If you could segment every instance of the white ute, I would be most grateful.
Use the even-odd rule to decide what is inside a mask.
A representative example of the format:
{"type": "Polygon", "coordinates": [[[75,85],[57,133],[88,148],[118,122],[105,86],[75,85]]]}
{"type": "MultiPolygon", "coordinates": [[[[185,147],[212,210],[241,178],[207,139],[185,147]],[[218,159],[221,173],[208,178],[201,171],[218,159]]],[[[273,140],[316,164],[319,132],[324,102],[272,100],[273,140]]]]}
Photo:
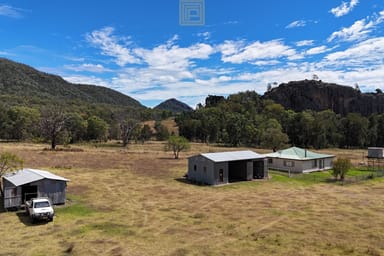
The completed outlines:
{"type": "Polygon", "coordinates": [[[54,216],[54,211],[50,201],[48,198],[34,198],[29,201],[26,202],[25,208],[27,215],[29,215],[31,219],[32,224],[33,223],[37,220],[45,220],[52,221],[54,216]]]}

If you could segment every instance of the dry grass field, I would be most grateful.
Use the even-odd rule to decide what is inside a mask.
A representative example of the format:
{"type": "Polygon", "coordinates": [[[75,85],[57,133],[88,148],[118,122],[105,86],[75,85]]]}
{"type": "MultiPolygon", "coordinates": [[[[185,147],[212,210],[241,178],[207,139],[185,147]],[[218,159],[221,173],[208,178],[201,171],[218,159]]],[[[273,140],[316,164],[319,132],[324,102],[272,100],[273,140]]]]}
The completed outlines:
{"type": "MultiPolygon", "coordinates": [[[[43,151],[44,145],[2,143],[0,147],[0,152],[9,151],[16,153],[25,159],[25,167],[46,169],[70,179],[68,186],[68,204],[56,207],[57,215],[53,222],[31,225],[23,212],[0,212],[0,230],[1,238],[0,255],[177,255],[363,255],[384,256],[384,179],[375,179],[355,184],[343,185],[332,183],[300,183],[291,178],[282,179],[272,176],[271,180],[243,182],[218,187],[198,186],[185,183],[180,178],[186,173],[187,163],[186,157],[201,152],[232,150],[228,148],[217,148],[205,145],[193,145],[190,152],[182,153],[179,160],[172,159],[172,152],[163,152],[163,145],[159,143],[131,145],[126,149],[113,146],[94,147],[90,145],[78,146],[83,152],[43,151]]],[[[360,163],[364,151],[329,150],[324,152],[347,156],[360,163]]],[[[262,154],[266,150],[255,150],[262,154]]]]}

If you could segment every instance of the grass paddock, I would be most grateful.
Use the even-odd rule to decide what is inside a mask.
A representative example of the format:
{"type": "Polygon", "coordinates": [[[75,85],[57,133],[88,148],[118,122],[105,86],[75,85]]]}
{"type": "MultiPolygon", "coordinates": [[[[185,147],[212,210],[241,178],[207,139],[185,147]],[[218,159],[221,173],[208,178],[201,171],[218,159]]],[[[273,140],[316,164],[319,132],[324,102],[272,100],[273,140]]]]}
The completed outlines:
{"type": "MultiPolygon", "coordinates": [[[[375,179],[353,184],[343,185],[322,181],[331,175],[327,173],[318,173],[308,176],[290,178],[283,174],[272,171],[270,180],[233,183],[225,186],[213,187],[192,185],[179,180],[186,172],[188,156],[201,152],[212,152],[234,149],[228,148],[218,148],[208,145],[193,144],[190,152],[182,153],[179,160],[172,159],[172,153],[163,151],[164,145],[160,143],[134,144],[125,149],[113,146],[82,145],[73,147],[82,150],[66,151],[44,151],[44,145],[8,143],[0,145],[0,152],[9,151],[17,154],[25,160],[25,167],[45,169],[70,179],[67,190],[68,201],[66,205],[56,207],[56,216],[53,222],[31,225],[23,212],[0,212],[0,232],[2,236],[0,255],[233,255],[384,255],[384,184],[383,179],[375,179]]],[[[329,149],[322,152],[351,157],[356,163],[362,161],[362,151],[346,151],[329,149]]],[[[268,151],[255,149],[261,154],[268,151]]]]}

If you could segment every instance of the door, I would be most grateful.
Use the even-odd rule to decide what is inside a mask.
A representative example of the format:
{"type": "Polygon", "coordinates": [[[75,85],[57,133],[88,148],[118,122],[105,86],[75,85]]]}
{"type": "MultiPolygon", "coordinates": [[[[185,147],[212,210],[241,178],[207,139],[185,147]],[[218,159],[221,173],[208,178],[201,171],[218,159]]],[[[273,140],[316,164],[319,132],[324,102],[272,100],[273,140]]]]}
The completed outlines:
{"type": "Polygon", "coordinates": [[[23,186],[22,187],[22,199],[23,203],[24,203],[29,200],[33,198],[39,197],[38,196],[38,190],[36,185],[30,186],[32,185],[25,185],[23,186]]]}
{"type": "Polygon", "coordinates": [[[264,160],[260,161],[254,161],[253,164],[253,178],[256,179],[263,179],[264,177],[264,160]]]}
{"type": "Polygon", "coordinates": [[[220,169],[219,172],[219,181],[220,183],[224,182],[224,173],[223,169],[220,169]]]}

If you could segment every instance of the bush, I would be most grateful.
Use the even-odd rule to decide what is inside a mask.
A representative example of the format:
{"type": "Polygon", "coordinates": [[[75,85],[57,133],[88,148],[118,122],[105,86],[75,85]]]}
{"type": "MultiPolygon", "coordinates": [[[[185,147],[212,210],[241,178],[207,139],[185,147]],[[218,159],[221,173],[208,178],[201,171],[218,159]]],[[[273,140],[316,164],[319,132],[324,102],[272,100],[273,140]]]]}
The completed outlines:
{"type": "Polygon", "coordinates": [[[331,170],[332,174],[335,178],[335,179],[339,179],[337,178],[340,177],[340,180],[344,181],[345,176],[349,170],[352,166],[350,159],[342,158],[338,158],[337,160],[333,161],[333,169],[331,170]]]}

